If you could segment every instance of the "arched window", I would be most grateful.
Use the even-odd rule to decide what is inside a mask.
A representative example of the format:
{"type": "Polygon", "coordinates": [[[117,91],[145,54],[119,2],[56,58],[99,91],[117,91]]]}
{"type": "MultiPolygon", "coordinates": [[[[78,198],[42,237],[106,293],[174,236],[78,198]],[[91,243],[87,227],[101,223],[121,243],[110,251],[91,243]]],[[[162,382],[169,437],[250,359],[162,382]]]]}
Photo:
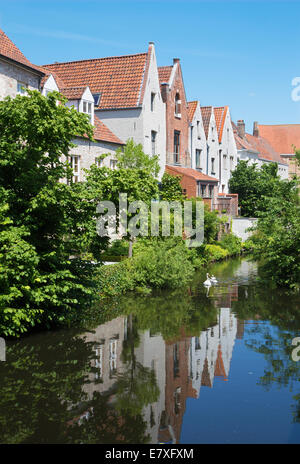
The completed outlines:
{"type": "Polygon", "coordinates": [[[181,117],[181,102],[179,93],[177,91],[175,98],[175,116],[180,117],[181,117]]]}

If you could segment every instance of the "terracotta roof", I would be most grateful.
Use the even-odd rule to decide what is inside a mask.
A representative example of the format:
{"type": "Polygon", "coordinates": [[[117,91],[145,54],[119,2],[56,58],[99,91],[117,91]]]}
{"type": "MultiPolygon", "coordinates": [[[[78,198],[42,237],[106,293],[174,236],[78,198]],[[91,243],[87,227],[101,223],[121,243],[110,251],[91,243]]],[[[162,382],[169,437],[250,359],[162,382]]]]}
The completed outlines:
{"type": "Polygon", "coordinates": [[[222,353],[221,346],[219,343],[217,358],[215,366],[215,371],[214,373],[215,377],[224,377],[224,381],[227,377],[222,356],[222,353]]]}
{"type": "Polygon", "coordinates": [[[65,83],[62,80],[54,71],[51,71],[44,67],[40,66],[40,70],[45,74],[41,81],[41,88],[43,88],[46,82],[52,73],[53,78],[54,78],[59,89],[64,88],[66,87],[65,83]]]}
{"type": "Polygon", "coordinates": [[[210,123],[212,111],[212,106],[208,106],[210,107],[201,107],[202,117],[204,129],[206,137],[207,139],[208,135],[209,125],[210,123]]]}
{"type": "Polygon", "coordinates": [[[300,150],[300,124],[283,124],[281,125],[258,125],[259,133],[261,136],[267,139],[275,150],[280,154],[294,154],[293,145],[300,150]]]}
{"type": "Polygon", "coordinates": [[[71,100],[73,99],[78,100],[76,99],[81,99],[82,96],[87,87],[85,86],[81,87],[75,87],[61,88],[59,89],[62,94],[67,98],[71,100]]]}
{"type": "Polygon", "coordinates": [[[104,141],[117,144],[124,145],[124,143],[103,123],[95,114],[94,117],[94,127],[95,125],[94,134],[94,139],[97,140],[104,141]]]}
{"type": "Polygon", "coordinates": [[[166,171],[168,171],[173,174],[173,173],[186,176],[191,177],[197,181],[199,180],[203,181],[208,181],[218,183],[218,180],[215,178],[202,173],[202,172],[196,170],[191,168],[187,168],[175,166],[171,166],[167,165],[166,167],[166,171]]]}
{"type": "Polygon", "coordinates": [[[39,67],[32,64],[23,54],[19,49],[7,36],[0,28],[0,54],[8,58],[33,69],[36,71],[42,72],[40,68],[39,67]]]}
{"type": "Polygon", "coordinates": [[[149,50],[148,53],[115,57],[111,57],[45,65],[50,72],[54,71],[64,83],[66,87],[76,87],[89,86],[92,93],[101,93],[99,109],[122,108],[136,107],[141,104],[140,99],[146,74],[146,68],[149,61],[149,50]]]}
{"type": "Polygon", "coordinates": [[[222,138],[224,125],[226,116],[229,109],[228,105],[223,107],[218,107],[214,108],[214,112],[217,128],[218,133],[219,137],[219,142],[221,142],[222,138]]]}
{"type": "Polygon", "coordinates": [[[159,80],[160,84],[163,83],[167,82],[168,83],[170,79],[171,74],[173,67],[174,66],[165,66],[163,67],[158,67],[159,80]]]}
{"type": "Polygon", "coordinates": [[[267,139],[261,136],[262,135],[256,136],[246,133],[245,132],[245,137],[241,138],[238,134],[236,125],[232,123],[233,127],[236,144],[238,150],[242,150],[244,149],[258,154],[258,158],[262,160],[272,161],[283,164],[287,164],[286,162],[280,155],[272,146],[267,139]]]}
{"type": "Polygon", "coordinates": [[[194,101],[192,102],[188,102],[188,118],[191,123],[192,121],[197,107],[198,101],[194,101]]]}

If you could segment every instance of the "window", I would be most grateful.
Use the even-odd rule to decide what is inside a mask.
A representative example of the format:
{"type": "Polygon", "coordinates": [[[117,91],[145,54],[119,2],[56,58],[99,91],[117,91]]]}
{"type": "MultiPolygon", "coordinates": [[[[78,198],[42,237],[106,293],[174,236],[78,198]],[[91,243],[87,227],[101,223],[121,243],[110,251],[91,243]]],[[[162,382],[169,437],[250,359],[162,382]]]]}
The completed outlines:
{"type": "Polygon", "coordinates": [[[179,163],[180,159],[180,132],[178,131],[174,131],[174,163],[179,163]]]}
{"type": "Polygon", "coordinates": [[[213,185],[209,185],[209,198],[213,198],[214,185],[213,187],[213,185]]]}
{"type": "Polygon", "coordinates": [[[223,168],[226,169],[227,169],[227,155],[223,155],[223,168]]]}
{"type": "Polygon", "coordinates": [[[203,184],[199,183],[198,186],[198,196],[203,197],[201,198],[206,197],[206,186],[207,188],[206,184],[203,184]]]}
{"type": "Polygon", "coordinates": [[[181,117],[181,102],[179,93],[176,93],[175,100],[175,116],[180,117],[181,117]]]}
{"type": "Polygon", "coordinates": [[[233,168],[233,163],[234,159],[233,156],[230,156],[230,170],[234,169],[233,168]]]}
{"type": "Polygon", "coordinates": [[[111,159],[110,162],[110,168],[113,170],[115,170],[117,166],[117,160],[111,159]]]}
{"type": "Polygon", "coordinates": [[[211,173],[214,174],[215,172],[215,158],[211,158],[211,173]]]}
{"type": "Polygon", "coordinates": [[[176,343],[173,348],[173,377],[175,378],[179,376],[179,345],[180,344],[176,343]]]}
{"type": "Polygon", "coordinates": [[[153,113],[154,109],[155,97],[155,93],[152,92],[151,95],[151,110],[153,113]]]}
{"type": "Polygon", "coordinates": [[[71,167],[73,171],[73,175],[72,180],[73,183],[76,183],[80,181],[80,157],[75,155],[70,157],[70,161],[71,167]]]}
{"type": "Polygon", "coordinates": [[[95,161],[96,166],[99,168],[103,167],[104,165],[103,159],[100,158],[96,158],[95,161]]]}
{"type": "Polygon", "coordinates": [[[103,372],[102,374],[103,362],[102,364],[103,358],[103,349],[102,345],[97,345],[95,348],[96,356],[95,363],[95,367],[97,370],[97,372],[95,374],[95,378],[97,379],[102,378],[103,372]]]}
{"type": "Polygon", "coordinates": [[[157,135],[156,131],[151,131],[151,143],[152,151],[152,155],[155,155],[156,153],[156,133],[157,135]]]}
{"type": "Polygon", "coordinates": [[[117,368],[117,340],[115,339],[111,339],[109,345],[109,363],[110,373],[110,377],[116,372],[117,368]]]}
{"type": "Polygon", "coordinates": [[[196,169],[201,169],[201,154],[202,150],[198,149],[196,149],[196,169]]]}
{"type": "Polygon", "coordinates": [[[26,94],[27,84],[19,81],[17,83],[17,93],[21,95],[25,95],[26,94]]]}
{"type": "Polygon", "coordinates": [[[89,102],[83,101],[83,113],[88,114],[90,121],[91,121],[92,108],[92,104],[89,102]]]}
{"type": "Polygon", "coordinates": [[[201,139],[200,125],[200,121],[197,121],[197,138],[200,139],[201,139]]]}
{"type": "Polygon", "coordinates": [[[94,105],[96,106],[99,106],[101,94],[99,93],[95,93],[97,94],[93,94],[94,101],[94,105]]]}

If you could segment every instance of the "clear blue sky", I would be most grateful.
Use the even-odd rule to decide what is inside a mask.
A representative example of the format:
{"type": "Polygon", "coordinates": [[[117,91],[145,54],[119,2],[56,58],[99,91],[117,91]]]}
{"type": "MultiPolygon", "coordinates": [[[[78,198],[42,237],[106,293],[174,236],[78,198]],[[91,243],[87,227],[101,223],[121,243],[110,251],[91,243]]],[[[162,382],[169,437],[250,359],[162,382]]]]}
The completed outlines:
{"type": "Polygon", "coordinates": [[[253,120],[257,120],[262,124],[300,123],[300,102],[294,102],[291,97],[292,79],[300,75],[300,34],[299,29],[300,1],[225,0],[27,0],[0,0],[0,26],[32,62],[37,64],[145,52],[149,41],[154,41],[159,66],[170,65],[174,57],[180,57],[188,100],[199,99],[202,105],[230,106],[233,120],[245,119],[248,130],[252,129],[253,120]]]}

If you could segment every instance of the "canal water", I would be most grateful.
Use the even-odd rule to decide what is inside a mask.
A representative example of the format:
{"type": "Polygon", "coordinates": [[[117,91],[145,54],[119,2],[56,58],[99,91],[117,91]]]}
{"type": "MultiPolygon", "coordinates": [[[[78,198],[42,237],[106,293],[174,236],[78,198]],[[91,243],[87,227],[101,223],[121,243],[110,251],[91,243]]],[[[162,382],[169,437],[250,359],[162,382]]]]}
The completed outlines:
{"type": "Polygon", "coordinates": [[[100,308],[93,308],[84,317],[80,327],[30,335],[20,340],[7,342],[6,361],[0,363],[0,443],[136,443],[300,443],[300,363],[293,355],[292,339],[300,336],[300,305],[299,296],[268,288],[260,283],[256,264],[246,259],[237,259],[214,265],[209,271],[216,276],[218,283],[207,289],[203,285],[205,272],[198,273],[188,289],[148,296],[127,296],[111,303],[106,310],[106,321],[100,320],[100,308]]]}

